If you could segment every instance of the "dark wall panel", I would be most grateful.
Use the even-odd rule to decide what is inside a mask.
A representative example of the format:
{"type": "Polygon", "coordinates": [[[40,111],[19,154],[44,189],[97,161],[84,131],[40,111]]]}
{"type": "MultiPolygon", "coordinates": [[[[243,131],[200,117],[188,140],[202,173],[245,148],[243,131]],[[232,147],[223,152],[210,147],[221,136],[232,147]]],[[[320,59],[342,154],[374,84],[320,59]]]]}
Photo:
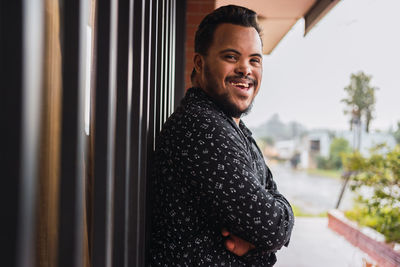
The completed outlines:
{"type": "MultiPolygon", "coordinates": [[[[114,229],[113,225],[114,221],[114,197],[119,196],[119,192],[115,192],[115,153],[116,131],[117,89],[116,77],[118,43],[118,9],[119,1],[98,1],[97,12],[97,45],[95,70],[96,72],[95,93],[94,136],[94,161],[93,214],[93,223],[92,227],[93,233],[92,262],[94,266],[112,266],[113,258],[113,245],[114,229]]],[[[120,154],[124,153],[119,150],[120,154]]],[[[120,155],[119,159],[124,155],[120,155]]]]}
{"type": "MultiPolygon", "coordinates": [[[[151,199],[149,195],[153,152],[157,135],[161,130],[163,123],[173,111],[183,94],[183,63],[185,1],[169,0],[59,0],[59,15],[53,25],[59,25],[60,33],[54,40],[59,40],[61,68],[58,78],[61,82],[60,132],[54,133],[60,141],[60,147],[53,150],[60,158],[58,198],[56,209],[59,225],[54,225],[56,244],[52,257],[57,260],[58,266],[145,266],[148,249],[151,199]],[[85,93],[88,80],[91,88],[90,105],[90,131],[85,133],[85,108],[89,108],[85,93]],[[86,46],[91,39],[90,30],[94,30],[93,48],[86,46]],[[94,9],[95,21],[90,18],[94,9]]],[[[35,234],[36,199],[37,171],[40,166],[37,159],[40,152],[38,145],[42,127],[46,128],[50,125],[41,125],[41,80],[43,76],[41,57],[43,50],[42,35],[46,21],[41,19],[45,10],[42,0],[22,1],[17,0],[1,3],[1,71],[7,75],[1,85],[6,85],[5,96],[2,100],[2,120],[8,128],[7,139],[2,140],[3,147],[2,162],[6,162],[5,175],[10,182],[6,188],[12,196],[6,199],[13,204],[5,209],[7,217],[7,250],[5,262],[7,266],[33,266],[35,234]]]]}
{"type": "Polygon", "coordinates": [[[126,241],[127,237],[126,232],[127,226],[126,221],[129,211],[126,202],[127,195],[126,186],[128,172],[127,163],[128,144],[127,140],[128,104],[128,78],[129,70],[128,72],[130,22],[129,24],[130,14],[130,1],[120,1],[118,7],[118,35],[117,82],[116,122],[115,145],[115,172],[114,189],[116,193],[114,196],[114,218],[113,229],[114,233],[113,238],[113,262],[112,266],[123,266],[126,261],[127,250],[126,241]]]}
{"type": "Polygon", "coordinates": [[[43,18],[44,6],[42,1],[2,1],[0,8],[0,31],[1,37],[0,42],[1,52],[0,56],[1,84],[1,122],[2,128],[5,132],[2,137],[1,146],[1,165],[3,182],[2,189],[2,222],[4,222],[3,230],[5,248],[3,255],[2,264],[8,266],[33,266],[33,260],[35,252],[35,217],[36,207],[40,149],[39,144],[40,137],[41,117],[43,61],[42,62],[44,29],[43,18]]]}
{"type": "Polygon", "coordinates": [[[175,64],[175,90],[174,109],[178,106],[185,93],[185,68],[186,64],[185,60],[186,48],[185,44],[186,36],[186,0],[176,0],[175,19],[176,23],[175,32],[176,30],[175,39],[175,58],[174,56],[175,64]]]}
{"type": "Polygon", "coordinates": [[[1,77],[2,75],[1,96],[1,123],[6,131],[5,137],[1,138],[1,146],[0,159],[2,171],[2,180],[1,201],[3,229],[4,240],[7,244],[4,249],[3,253],[4,257],[3,259],[6,266],[16,266],[17,254],[17,238],[18,230],[19,198],[21,160],[22,110],[22,13],[22,0],[14,1],[2,1],[0,9],[0,42],[1,52],[0,57],[1,77]]]}
{"type": "Polygon", "coordinates": [[[82,31],[86,30],[84,23],[87,9],[87,2],[78,0],[60,1],[61,24],[62,82],[61,139],[61,155],[59,217],[58,266],[83,266],[84,201],[85,182],[84,181],[84,159],[86,151],[84,128],[84,95],[85,51],[85,38],[82,37],[82,31]]]}

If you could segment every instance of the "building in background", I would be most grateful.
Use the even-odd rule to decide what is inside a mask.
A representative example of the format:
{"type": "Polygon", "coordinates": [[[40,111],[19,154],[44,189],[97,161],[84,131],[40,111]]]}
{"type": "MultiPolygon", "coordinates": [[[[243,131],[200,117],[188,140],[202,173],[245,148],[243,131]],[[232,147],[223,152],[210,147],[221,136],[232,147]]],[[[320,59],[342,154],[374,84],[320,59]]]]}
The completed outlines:
{"type": "MultiPolygon", "coordinates": [[[[299,156],[298,168],[307,169],[314,169],[318,167],[317,161],[318,157],[329,158],[330,154],[330,149],[332,142],[335,138],[342,138],[346,140],[351,148],[353,147],[354,137],[354,133],[351,131],[335,131],[318,129],[320,130],[312,130],[308,132],[301,137],[276,142],[273,148],[268,148],[275,152],[274,157],[283,160],[289,160],[299,156]]],[[[364,156],[368,156],[370,154],[370,150],[379,145],[385,144],[389,149],[393,149],[396,144],[395,138],[390,133],[378,132],[369,132],[363,131],[361,135],[361,146],[360,151],[364,156]]]]}

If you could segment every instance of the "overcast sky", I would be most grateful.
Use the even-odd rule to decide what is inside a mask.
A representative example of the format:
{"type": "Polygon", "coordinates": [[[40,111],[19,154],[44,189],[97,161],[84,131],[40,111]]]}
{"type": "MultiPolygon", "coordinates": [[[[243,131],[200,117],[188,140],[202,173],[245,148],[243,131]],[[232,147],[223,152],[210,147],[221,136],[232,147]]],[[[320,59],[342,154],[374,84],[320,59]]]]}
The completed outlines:
{"type": "Polygon", "coordinates": [[[265,122],[272,114],[277,113],[284,122],[297,121],[310,128],[348,129],[348,119],[343,113],[344,104],[339,101],[346,96],[343,88],[349,84],[351,73],[362,71],[373,76],[371,84],[380,88],[376,93],[377,100],[375,118],[372,122],[372,129],[386,130],[400,120],[400,15],[400,0],[342,0],[304,37],[304,21],[300,20],[277,46],[270,56],[264,56],[264,65],[263,81],[252,111],[244,120],[248,126],[253,127],[265,122]]]}

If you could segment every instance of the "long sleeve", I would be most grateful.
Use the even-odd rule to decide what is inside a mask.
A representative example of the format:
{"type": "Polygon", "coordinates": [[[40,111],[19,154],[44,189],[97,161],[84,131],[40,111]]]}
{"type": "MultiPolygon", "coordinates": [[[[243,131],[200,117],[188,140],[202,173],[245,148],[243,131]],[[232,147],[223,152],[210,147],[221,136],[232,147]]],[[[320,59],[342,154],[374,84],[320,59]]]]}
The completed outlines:
{"type": "Polygon", "coordinates": [[[200,88],[190,88],[178,109],[165,123],[157,140],[152,185],[154,191],[152,205],[151,261],[153,266],[273,266],[276,260],[275,252],[288,242],[293,225],[293,215],[290,205],[278,191],[271,174],[262,157],[261,153],[244,124],[238,127],[231,118],[227,117],[200,88]],[[223,227],[243,239],[255,245],[255,249],[240,257],[228,251],[225,247],[221,231],[223,227]]]}
{"type": "Polygon", "coordinates": [[[262,178],[258,177],[251,158],[248,146],[238,134],[233,134],[230,128],[213,120],[212,114],[198,114],[192,113],[193,118],[187,118],[188,124],[182,126],[182,131],[176,133],[182,149],[175,156],[175,161],[180,163],[179,168],[186,177],[192,188],[201,196],[204,203],[204,209],[209,212],[208,216],[214,216],[233,233],[256,246],[263,251],[274,252],[288,242],[293,225],[293,212],[287,200],[276,190],[276,185],[266,189],[260,182],[262,178]]]}

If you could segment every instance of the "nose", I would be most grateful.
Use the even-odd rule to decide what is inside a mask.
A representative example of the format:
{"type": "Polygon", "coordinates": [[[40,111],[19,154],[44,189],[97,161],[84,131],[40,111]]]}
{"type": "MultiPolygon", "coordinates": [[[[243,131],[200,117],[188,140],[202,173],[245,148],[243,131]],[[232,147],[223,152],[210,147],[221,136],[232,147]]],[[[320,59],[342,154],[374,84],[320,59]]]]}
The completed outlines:
{"type": "Polygon", "coordinates": [[[251,73],[251,67],[249,63],[243,60],[239,61],[236,67],[235,72],[243,76],[249,76],[251,73]]]}

